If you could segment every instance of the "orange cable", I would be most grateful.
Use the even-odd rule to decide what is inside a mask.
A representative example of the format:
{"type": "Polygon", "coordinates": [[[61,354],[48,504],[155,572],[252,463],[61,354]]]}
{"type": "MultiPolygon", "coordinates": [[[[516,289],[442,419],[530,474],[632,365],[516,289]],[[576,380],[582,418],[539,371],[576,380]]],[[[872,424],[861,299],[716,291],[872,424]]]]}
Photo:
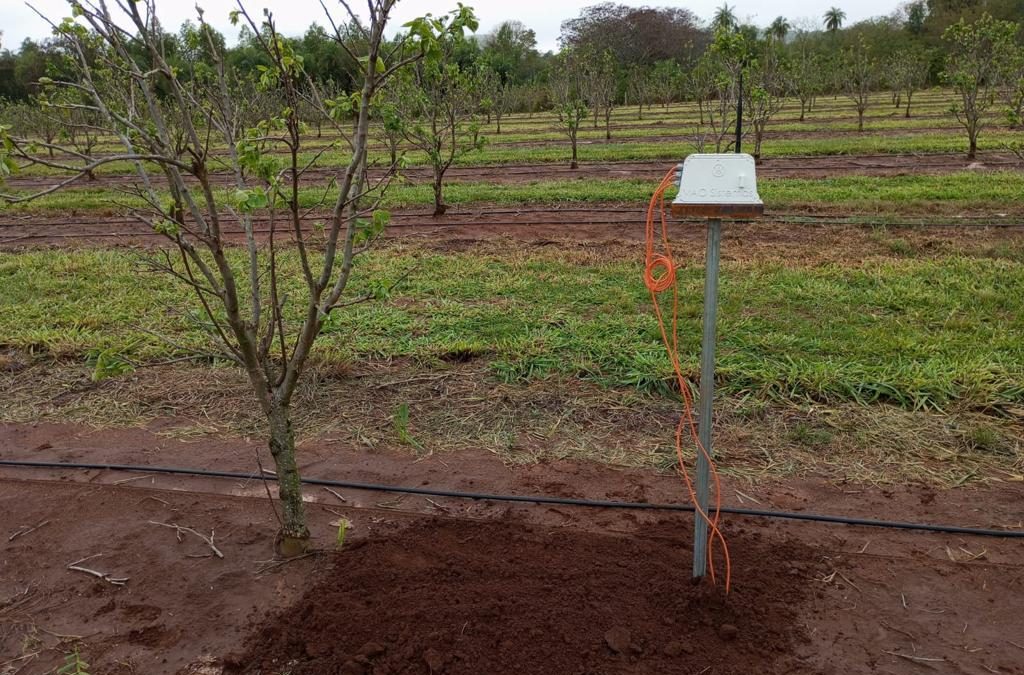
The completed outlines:
{"type": "Polygon", "coordinates": [[[714,541],[718,542],[722,550],[725,570],[724,584],[727,594],[730,588],[731,576],[731,562],[726,541],[718,526],[721,506],[721,489],[720,478],[714,461],[700,441],[692,410],[693,404],[691,392],[680,363],[678,344],[679,293],[676,265],[672,257],[665,211],[664,193],[675,182],[676,172],[674,167],[664,177],[653,194],[648,207],[646,222],[646,249],[644,275],[644,283],[650,292],[661,335],[670,359],[683,400],[683,409],[675,434],[676,450],[680,473],[695,508],[695,513],[707,523],[711,540],[708,549],[708,565],[712,581],[716,582],[714,559],[714,541]],[[709,515],[699,505],[694,487],[687,470],[683,450],[683,435],[687,428],[696,447],[708,463],[713,481],[713,514],[709,515]],[[670,289],[672,293],[671,334],[666,326],[665,319],[657,295],[670,289]],[[655,213],[660,207],[661,253],[655,251],[655,213]]]}

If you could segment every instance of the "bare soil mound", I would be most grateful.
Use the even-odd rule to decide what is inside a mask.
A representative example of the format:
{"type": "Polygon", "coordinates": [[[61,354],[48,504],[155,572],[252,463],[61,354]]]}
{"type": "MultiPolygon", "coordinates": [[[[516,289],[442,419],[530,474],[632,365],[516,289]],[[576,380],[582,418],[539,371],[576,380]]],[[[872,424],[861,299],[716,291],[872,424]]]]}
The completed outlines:
{"type": "Polygon", "coordinates": [[[291,607],[262,624],[248,640],[244,651],[226,659],[227,673],[354,674],[442,673],[454,675],[637,673],[781,673],[801,669],[797,649],[806,638],[799,614],[811,590],[799,578],[813,567],[811,548],[790,542],[768,546],[757,537],[740,536],[733,565],[762,573],[736,585],[727,597],[721,585],[691,584],[688,533],[664,524],[646,527],[636,536],[618,536],[514,523],[423,520],[386,537],[361,542],[336,556],[333,566],[291,607]]]}

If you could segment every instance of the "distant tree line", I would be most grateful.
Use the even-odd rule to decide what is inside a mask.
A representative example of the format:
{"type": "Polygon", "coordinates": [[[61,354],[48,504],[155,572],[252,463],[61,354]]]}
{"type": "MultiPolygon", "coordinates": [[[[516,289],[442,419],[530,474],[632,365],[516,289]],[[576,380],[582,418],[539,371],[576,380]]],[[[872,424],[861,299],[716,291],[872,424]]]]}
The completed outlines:
{"type": "MultiPolygon", "coordinates": [[[[911,118],[915,93],[938,83],[953,88],[958,96],[951,112],[965,129],[972,158],[982,129],[1000,115],[1013,127],[1024,127],[1024,52],[1019,17],[1024,16],[1024,0],[913,0],[887,16],[847,25],[846,13],[836,6],[823,13],[816,25],[795,25],[780,15],[764,29],[742,21],[726,2],[705,22],[685,8],[627,7],[609,1],[588,7],[561,25],[559,53],[540,53],[534,31],[518,21],[506,21],[487,34],[464,34],[444,43],[429,72],[412,68],[377,95],[374,112],[376,140],[388,148],[392,165],[400,164],[402,148],[417,148],[426,154],[434,168],[435,211],[444,212],[443,173],[459,156],[482,147],[481,122],[494,125],[499,135],[506,114],[553,111],[571,146],[571,165],[577,165],[577,137],[586,124],[603,128],[605,140],[613,140],[612,111],[629,106],[641,120],[649,107],[687,100],[697,104],[699,120],[690,134],[697,150],[727,151],[733,147],[737,113],[742,107],[750,152],[759,157],[766,128],[787,98],[799,101],[801,121],[813,112],[821,95],[847,98],[863,131],[878,91],[890,91],[894,108],[911,118]]],[[[39,84],[46,79],[68,80],[74,64],[59,39],[25,40],[17,51],[0,51],[0,121],[53,145],[56,139],[87,150],[97,142],[91,126],[74,105],[53,105],[39,84]]],[[[268,37],[243,26],[234,47],[228,47],[224,36],[206,25],[207,36],[197,40],[197,26],[187,22],[175,33],[160,34],[163,59],[184,78],[201,77],[213,53],[221,54],[224,66],[253,120],[280,106],[280,92],[254,85],[272,64],[263,46],[268,37]]],[[[356,112],[345,102],[361,80],[360,62],[368,49],[362,28],[351,23],[327,28],[315,23],[301,37],[280,37],[340,120],[356,112]]],[[[303,106],[302,114],[320,138],[324,121],[303,106]]],[[[400,33],[382,48],[400,51],[400,33]]]]}

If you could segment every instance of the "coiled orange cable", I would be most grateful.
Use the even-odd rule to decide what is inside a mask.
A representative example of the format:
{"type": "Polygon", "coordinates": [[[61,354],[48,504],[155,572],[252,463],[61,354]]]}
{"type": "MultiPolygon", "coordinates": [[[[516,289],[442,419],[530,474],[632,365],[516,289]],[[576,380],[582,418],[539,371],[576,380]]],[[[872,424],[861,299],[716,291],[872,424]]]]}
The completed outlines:
{"type": "Polygon", "coordinates": [[[718,525],[721,505],[721,491],[720,478],[713,459],[700,441],[693,415],[693,403],[690,389],[680,364],[678,342],[679,293],[676,273],[677,267],[672,257],[665,211],[664,192],[675,183],[676,171],[673,167],[664,177],[653,194],[648,207],[646,222],[646,251],[644,273],[644,283],[649,290],[662,337],[669,356],[683,401],[683,409],[675,434],[677,458],[680,472],[698,517],[703,519],[708,525],[710,540],[708,548],[708,567],[712,581],[716,582],[714,555],[715,542],[721,548],[724,564],[724,587],[728,594],[731,580],[731,563],[727,543],[718,525]],[[686,467],[683,451],[683,437],[687,429],[698,451],[707,461],[711,471],[713,505],[709,514],[699,505],[694,487],[686,467]],[[671,289],[672,295],[671,331],[667,326],[657,295],[671,289]],[[660,212],[660,235],[662,252],[656,252],[655,212],[660,212]]]}

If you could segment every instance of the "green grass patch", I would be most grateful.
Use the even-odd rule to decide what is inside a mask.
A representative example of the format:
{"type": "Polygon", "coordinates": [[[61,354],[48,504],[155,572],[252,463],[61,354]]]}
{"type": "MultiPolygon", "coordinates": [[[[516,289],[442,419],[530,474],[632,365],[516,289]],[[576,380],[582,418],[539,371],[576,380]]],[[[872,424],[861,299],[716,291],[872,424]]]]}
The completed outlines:
{"type": "MultiPolygon", "coordinates": [[[[953,257],[933,260],[899,259],[858,266],[787,267],[783,265],[726,263],[723,268],[718,374],[725,394],[782,400],[889,402],[909,408],[942,408],[956,403],[985,409],[1024,402],[1024,266],[1020,262],[953,257]]],[[[557,373],[650,392],[670,393],[672,379],[637,261],[591,258],[576,261],[558,253],[479,255],[394,249],[372,252],[357,265],[354,293],[371,280],[392,279],[415,269],[391,300],[342,310],[317,344],[318,357],[332,362],[403,357],[429,364],[485,358],[495,376],[510,382],[525,382],[557,373]]],[[[195,306],[185,291],[159,273],[146,272],[135,252],[101,251],[48,251],[0,255],[0,345],[81,360],[103,352],[145,361],[182,355],[155,332],[179,344],[201,349],[210,343],[209,327],[181,310],[195,306]]],[[[683,367],[696,374],[702,276],[699,267],[681,270],[683,367]]],[[[295,255],[284,255],[288,298],[301,298],[295,255]]],[[[244,265],[242,251],[231,252],[236,266],[244,265]]],[[[299,310],[292,304],[291,321],[299,310]]]]}
{"type": "MultiPolygon", "coordinates": [[[[759,191],[769,210],[806,208],[885,213],[929,212],[938,209],[989,211],[1017,206],[1024,191],[1024,173],[1011,171],[991,172],[963,171],[949,174],[885,177],[850,176],[827,179],[760,179],[759,191]]],[[[445,187],[445,201],[452,205],[491,203],[507,205],[528,204],[639,202],[649,199],[653,186],[651,181],[637,180],[565,180],[510,184],[478,183],[451,183],[445,187]]],[[[142,206],[141,200],[110,190],[86,188],[55,193],[32,202],[6,207],[15,210],[117,210],[127,205],[142,206]]],[[[384,200],[386,208],[423,207],[433,203],[432,187],[425,185],[406,185],[395,183],[384,200]]],[[[305,208],[314,205],[323,197],[320,190],[306,189],[299,198],[305,208]]],[[[226,204],[228,191],[219,191],[226,204]]]]}

